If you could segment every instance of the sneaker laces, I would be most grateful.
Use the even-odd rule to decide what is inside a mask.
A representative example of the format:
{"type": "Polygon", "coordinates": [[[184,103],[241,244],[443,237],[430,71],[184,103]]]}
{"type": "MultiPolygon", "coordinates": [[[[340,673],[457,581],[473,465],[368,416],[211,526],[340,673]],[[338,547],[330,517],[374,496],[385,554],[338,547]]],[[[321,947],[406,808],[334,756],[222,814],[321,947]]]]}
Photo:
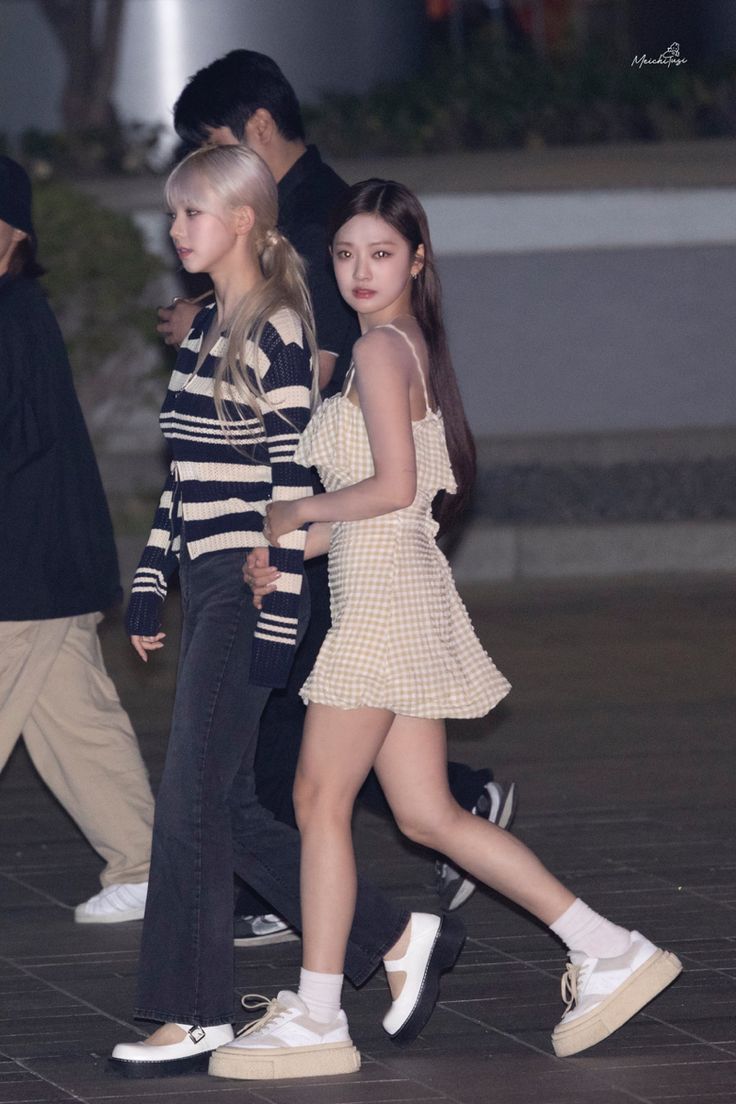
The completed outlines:
{"type": "Polygon", "coordinates": [[[267,998],[259,994],[245,994],[241,999],[241,1004],[246,1011],[252,1012],[262,1008],[267,1009],[263,1015],[245,1026],[237,1032],[237,1037],[242,1037],[249,1034],[255,1034],[271,1023],[275,1023],[276,1019],[291,1011],[276,998],[267,998]]]}
{"type": "Polygon", "coordinates": [[[565,972],[561,980],[561,989],[562,999],[566,1002],[565,1015],[569,1012],[573,1005],[578,1003],[578,998],[586,983],[589,975],[595,964],[595,959],[585,958],[579,963],[568,961],[565,972]]]}
{"type": "Polygon", "coordinates": [[[581,967],[571,962],[568,962],[564,973],[561,979],[561,996],[566,1005],[565,1010],[565,1015],[569,1012],[573,1005],[577,1003],[578,995],[578,984],[581,967]]]}

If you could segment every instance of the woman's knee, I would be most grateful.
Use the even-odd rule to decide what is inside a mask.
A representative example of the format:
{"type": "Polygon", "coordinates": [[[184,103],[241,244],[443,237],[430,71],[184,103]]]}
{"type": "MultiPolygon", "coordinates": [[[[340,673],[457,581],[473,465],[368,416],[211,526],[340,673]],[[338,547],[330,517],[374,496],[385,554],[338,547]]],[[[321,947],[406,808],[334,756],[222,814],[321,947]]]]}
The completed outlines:
{"type": "Polygon", "coordinates": [[[347,800],[344,794],[322,781],[297,772],[293,792],[293,802],[297,827],[302,831],[317,823],[325,827],[350,825],[353,804],[347,800]]]}
{"type": "Polygon", "coordinates": [[[446,841],[456,828],[464,812],[449,796],[447,801],[440,804],[427,802],[393,810],[398,828],[411,841],[434,850],[442,850],[442,840],[446,841]]]}

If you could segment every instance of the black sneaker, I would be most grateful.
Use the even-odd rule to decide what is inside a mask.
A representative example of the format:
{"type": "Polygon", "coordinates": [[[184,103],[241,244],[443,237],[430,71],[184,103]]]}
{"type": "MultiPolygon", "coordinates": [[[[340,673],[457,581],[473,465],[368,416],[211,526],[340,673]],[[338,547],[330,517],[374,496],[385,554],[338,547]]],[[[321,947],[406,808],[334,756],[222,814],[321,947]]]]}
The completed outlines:
{"type": "Polygon", "coordinates": [[[234,945],[241,947],[252,947],[298,940],[300,935],[280,917],[274,914],[234,916],[234,945]]]}
{"type": "MultiPolygon", "coordinates": [[[[517,800],[515,783],[506,784],[493,781],[486,784],[472,812],[504,829],[510,827],[516,812],[517,800]]],[[[476,882],[466,873],[459,870],[446,860],[437,860],[435,866],[437,880],[436,885],[441,907],[446,911],[455,910],[467,901],[476,888],[476,882]]]]}

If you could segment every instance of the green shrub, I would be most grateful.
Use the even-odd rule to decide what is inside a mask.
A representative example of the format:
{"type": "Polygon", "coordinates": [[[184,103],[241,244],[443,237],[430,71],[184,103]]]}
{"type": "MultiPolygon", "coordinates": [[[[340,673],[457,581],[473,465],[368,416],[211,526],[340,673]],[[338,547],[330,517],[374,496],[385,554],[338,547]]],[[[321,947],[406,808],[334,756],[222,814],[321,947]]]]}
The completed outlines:
{"type": "Polygon", "coordinates": [[[92,375],[134,335],[153,345],[155,341],[151,307],[143,302],[144,292],[153,279],[163,271],[163,263],[147,251],[141,232],[128,216],[109,211],[69,184],[54,180],[34,185],[34,219],[39,239],[39,258],[48,271],[44,281],[64,334],[75,374],[81,379],[92,375]]]}
{"type": "Polygon", "coordinates": [[[470,42],[461,61],[449,52],[435,52],[415,78],[380,87],[365,95],[331,94],[308,112],[310,135],[333,156],[429,154],[464,149],[494,148],[712,136],[736,134],[736,61],[727,61],[703,71],[690,62],[678,67],[632,67],[631,60],[593,46],[578,52],[573,43],[545,59],[528,50],[512,49],[497,30],[483,29],[470,42]]]}

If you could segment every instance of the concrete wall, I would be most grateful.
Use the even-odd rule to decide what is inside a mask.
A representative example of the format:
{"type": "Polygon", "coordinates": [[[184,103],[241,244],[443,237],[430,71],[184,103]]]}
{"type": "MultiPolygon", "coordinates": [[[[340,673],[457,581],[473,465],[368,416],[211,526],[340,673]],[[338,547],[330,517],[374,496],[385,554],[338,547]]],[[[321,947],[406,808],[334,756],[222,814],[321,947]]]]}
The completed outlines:
{"type": "Polygon", "coordinates": [[[736,391],[733,373],[733,307],[736,284],[736,245],[532,253],[440,258],[452,347],[472,427],[478,435],[558,434],[736,425],[736,391]]]}

